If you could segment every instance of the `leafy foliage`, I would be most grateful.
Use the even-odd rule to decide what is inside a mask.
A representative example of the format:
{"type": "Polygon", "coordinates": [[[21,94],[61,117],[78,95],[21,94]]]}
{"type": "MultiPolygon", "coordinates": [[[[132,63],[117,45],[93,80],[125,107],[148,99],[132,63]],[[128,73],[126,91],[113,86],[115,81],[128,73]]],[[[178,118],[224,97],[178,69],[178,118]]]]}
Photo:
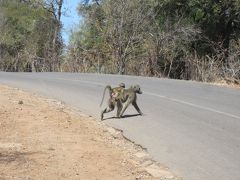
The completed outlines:
{"type": "Polygon", "coordinates": [[[66,53],[63,53],[63,44],[61,36],[61,11],[63,0],[0,0],[0,70],[11,71],[60,71],[83,72],[113,73],[174,78],[181,79],[189,79],[201,81],[217,81],[222,80],[234,82],[239,82],[240,76],[240,45],[239,41],[240,19],[240,0],[136,0],[83,0],[79,3],[78,10],[84,21],[71,33],[71,40],[66,53]]]}
{"type": "MultiPolygon", "coordinates": [[[[0,60],[0,69],[6,71],[47,71],[51,70],[52,62],[54,31],[55,27],[58,26],[58,22],[53,18],[53,14],[47,9],[43,6],[41,1],[31,1],[9,0],[11,1],[4,0],[0,0],[1,21],[0,28],[1,32],[0,45],[1,49],[0,60]]],[[[58,44],[60,44],[58,51],[61,51],[61,37],[59,36],[58,44]]]]}
{"type": "MultiPolygon", "coordinates": [[[[207,0],[133,0],[129,1],[113,0],[103,0],[99,1],[85,1],[79,4],[79,13],[84,17],[84,21],[78,29],[73,33],[68,58],[68,62],[76,65],[81,64],[75,71],[81,71],[85,63],[87,68],[83,68],[85,72],[98,72],[128,74],[143,75],[165,77],[184,79],[193,79],[203,81],[213,81],[230,76],[226,71],[230,66],[235,68],[234,73],[239,66],[239,63],[233,63],[239,55],[236,55],[238,46],[240,24],[240,1],[232,0],[211,1],[207,0]],[[72,60],[77,56],[78,62],[72,60]],[[215,69],[209,73],[206,71],[215,69]],[[236,57],[234,61],[232,57],[236,57]]],[[[234,79],[239,79],[240,77],[235,73],[234,79]]]]}

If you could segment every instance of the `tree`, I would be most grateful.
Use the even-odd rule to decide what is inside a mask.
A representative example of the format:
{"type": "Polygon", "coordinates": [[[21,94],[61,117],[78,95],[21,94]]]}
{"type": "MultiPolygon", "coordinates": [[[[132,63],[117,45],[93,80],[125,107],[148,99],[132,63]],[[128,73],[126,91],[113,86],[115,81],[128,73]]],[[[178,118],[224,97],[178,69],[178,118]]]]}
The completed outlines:
{"type": "Polygon", "coordinates": [[[78,71],[143,75],[183,79],[190,79],[204,81],[215,81],[230,75],[236,79],[240,78],[238,69],[239,65],[237,47],[238,49],[240,18],[240,1],[230,0],[216,0],[212,1],[206,0],[134,0],[130,1],[114,0],[88,1],[86,0],[79,4],[79,12],[85,19],[72,35],[72,40],[69,52],[69,60],[78,65],[78,71]],[[78,62],[73,60],[78,58],[78,62]]]}
{"type": "Polygon", "coordinates": [[[9,1],[5,0],[0,0],[0,14],[1,22],[0,27],[2,34],[0,41],[1,52],[0,57],[0,69],[6,71],[47,71],[58,70],[58,68],[52,68],[57,64],[56,61],[61,53],[62,46],[61,39],[61,34],[55,32],[59,31],[60,33],[59,25],[56,21],[55,17],[52,13],[50,7],[46,6],[43,1],[39,0],[24,1],[20,0],[13,0],[9,1]]]}
{"type": "Polygon", "coordinates": [[[52,43],[52,57],[51,57],[53,62],[50,67],[50,71],[59,71],[60,69],[60,59],[59,57],[62,52],[61,52],[63,45],[61,34],[61,29],[62,25],[61,22],[62,10],[63,0],[46,0],[46,1],[43,7],[53,15],[54,19],[53,18],[54,27],[54,31],[52,43]]]}

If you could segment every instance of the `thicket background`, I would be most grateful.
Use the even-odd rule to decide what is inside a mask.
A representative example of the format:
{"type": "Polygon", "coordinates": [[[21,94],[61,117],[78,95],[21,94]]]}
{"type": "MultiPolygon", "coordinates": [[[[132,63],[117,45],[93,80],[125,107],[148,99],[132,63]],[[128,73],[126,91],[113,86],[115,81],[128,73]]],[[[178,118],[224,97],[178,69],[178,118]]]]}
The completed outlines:
{"type": "Polygon", "coordinates": [[[79,1],[78,12],[83,18],[79,26],[72,31],[71,38],[69,45],[64,47],[61,35],[61,20],[63,0],[0,0],[0,69],[4,71],[59,71],[122,74],[162,77],[212,82],[223,81],[234,83],[239,83],[240,77],[240,0],[91,0],[79,1]]]}

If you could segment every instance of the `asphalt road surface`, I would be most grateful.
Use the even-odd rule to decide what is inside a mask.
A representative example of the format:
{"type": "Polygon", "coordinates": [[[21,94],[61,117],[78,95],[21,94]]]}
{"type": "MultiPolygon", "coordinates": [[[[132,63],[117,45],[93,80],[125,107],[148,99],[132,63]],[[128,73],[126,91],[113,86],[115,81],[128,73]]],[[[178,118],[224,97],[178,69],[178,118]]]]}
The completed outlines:
{"type": "Polygon", "coordinates": [[[100,120],[100,113],[101,109],[99,106],[102,96],[104,86],[108,84],[112,85],[116,85],[124,81],[127,87],[133,84],[140,84],[142,88],[143,94],[138,96],[138,104],[145,116],[139,116],[133,107],[129,108],[124,114],[128,117],[121,119],[114,118],[115,113],[110,113],[105,116],[104,122],[116,128],[123,130],[125,136],[136,143],[141,145],[147,149],[152,158],[167,166],[176,173],[181,176],[186,180],[240,180],[240,89],[235,89],[222,87],[201,83],[194,82],[130,76],[89,74],[67,73],[8,73],[0,72],[0,84],[3,84],[39,93],[39,94],[60,100],[73,107],[100,120]]]}

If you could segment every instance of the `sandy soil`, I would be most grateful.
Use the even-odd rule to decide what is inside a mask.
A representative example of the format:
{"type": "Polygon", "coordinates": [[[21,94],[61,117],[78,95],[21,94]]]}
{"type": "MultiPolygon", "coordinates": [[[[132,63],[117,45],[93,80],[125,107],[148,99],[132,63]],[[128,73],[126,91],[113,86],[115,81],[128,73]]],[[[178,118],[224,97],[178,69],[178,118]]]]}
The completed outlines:
{"type": "Polygon", "coordinates": [[[114,136],[100,123],[90,118],[72,111],[60,103],[47,99],[41,98],[33,94],[16,89],[3,86],[0,86],[0,179],[89,179],[154,179],[140,166],[138,161],[134,159],[128,148],[133,148],[137,149],[129,144],[125,144],[124,139],[115,142],[118,136],[114,136]]]}

